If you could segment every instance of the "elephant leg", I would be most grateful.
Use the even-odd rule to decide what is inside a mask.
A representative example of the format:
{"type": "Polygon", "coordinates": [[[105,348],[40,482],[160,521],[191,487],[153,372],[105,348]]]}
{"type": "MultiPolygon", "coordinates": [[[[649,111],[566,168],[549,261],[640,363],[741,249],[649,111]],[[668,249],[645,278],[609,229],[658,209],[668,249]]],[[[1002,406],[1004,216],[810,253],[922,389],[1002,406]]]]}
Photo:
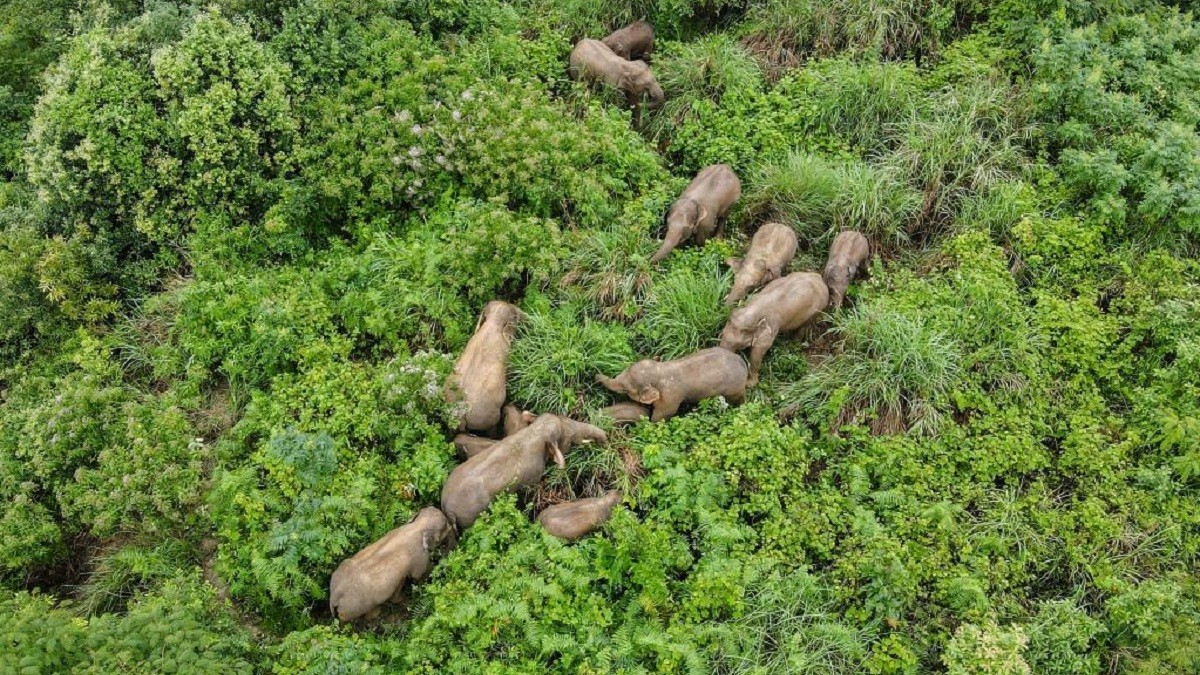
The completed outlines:
{"type": "Polygon", "coordinates": [[[651,422],[659,422],[675,415],[683,401],[673,397],[664,397],[659,399],[654,405],[651,417],[651,422]]]}
{"type": "Polygon", "coordinates": [[[775,332],[771,330],[765,330],[756,335],[751,348],[749,376],[747,380],[747,387],[753,387],[757,385],[759,378],[760,367],[765,355],[772,345],[776,336],[775,332]]]}

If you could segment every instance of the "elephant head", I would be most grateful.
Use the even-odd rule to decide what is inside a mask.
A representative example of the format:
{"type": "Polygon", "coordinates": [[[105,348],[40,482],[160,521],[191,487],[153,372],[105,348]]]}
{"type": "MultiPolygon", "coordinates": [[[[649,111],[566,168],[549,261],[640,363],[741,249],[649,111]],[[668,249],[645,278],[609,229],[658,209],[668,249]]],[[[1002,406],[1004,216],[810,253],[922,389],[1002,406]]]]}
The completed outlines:
{"type": "Polygon", "coordinates": [[[823,276],[825,282],[829,289],[830,295],[830,301],[829,306],[838,310],[843,304],[845,293],[857,271],[852,265],[831,265],[825,269],[823,276]]]}
{"type": "Polygon", "coordinates": [[[490,321],[507,330],[526,319],[526,314],[514,305],[505,301],[493,300],[486,304],[480,316],[476,326],[476,332],[484,321],[490,321]]]}
{"type": "Polygon", "coordinates": [[[751,345],[755,332],[754,327],[741,325],[740,316],[740,311],[735,311],[723,329],[720,338],[719,347],[734,352],[741,350],[751,345]]]}
{"type": "Polygon", "coordinates": [[[561,468],[565,468],[565,454],[569,453],[574,445],[588,442],[607,443],[607,435],[603,430],[596,426],[553,414],[543,414],[537,418],[531,426],[538,426],[546,429],[545,439],[547,458],[552,461],[561,468]]]}
{"type": "Polygon", "coordinates": [[[621,78],[618,87],[627,93],[630,105],[635,105],[644,98],[649,98],[648,108],[657,109],[662,105],[665,99],[665,93],[653,75],[648,65],[641,60],[629,62],[621,78]]]}
{"type": "Polygon", "coordinates": [[[601,374],[597,376],[597,381],[612,392],[622,394],[639,403],[646,405],[654,405],[662,396],[657,386],[660,363],[653,360],[645,359],[635,363],[615,378],[609,378],[601,374]]]}

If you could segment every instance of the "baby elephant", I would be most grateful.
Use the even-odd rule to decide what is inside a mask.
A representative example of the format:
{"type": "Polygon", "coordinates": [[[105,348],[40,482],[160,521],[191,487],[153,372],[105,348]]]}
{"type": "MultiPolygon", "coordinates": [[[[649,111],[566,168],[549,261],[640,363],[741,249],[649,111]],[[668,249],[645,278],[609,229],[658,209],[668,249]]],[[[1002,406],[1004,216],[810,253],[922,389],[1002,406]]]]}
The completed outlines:
{"type": "Polygon", "coordinates": [[[651,421],[657,422],[675,415],[683,402],[693,402],[719,395],[736,405],[744,401],[747,372],[746,363],[737,355],[724,349],[712,348],[698,351],[686,357],[672,361],[642,360],[633,364],[614,379],[598,374],[597,381],[613,392],[623,394],[640,403],[653,406],[651,421]]]}
{"type": "Polygon", "coordinates": [[[468,528],[490,504],[496,496],[504,492],[532,487],[540,480],[548,457],[561,467],[565,465],[564,455],[574,444],[588,441],[607,442],[606,433],[597,427],[552,414],[544,414],[537,417],[533,423],[515,434],[500,441],[456,467],[445,482],[441,497],[442,510],[458,530],[468,528]]]}
{"type": "MultiPolygon", "coordinates": [[[[513,435],[530,424],[537,417],[528,411],[522,411],[514,405],[508,404],[503,407],[503,425],[505,437],[513,435]]],[[[468,434],[457,434],[453,439],[453,443],[461,454],[469,459],[494,445],[497,441],[491,438],[468,434]]]]}
{"type": "Polygon", "coordinates": [[[622,493],[617,490],[613,490],[600,497],[581,499],[548,507],[538,515],[538,520],[549,534],[573,542],[594,531],[610,518],[614,507],[622,500],[622,493]]]}
{"type": "Polygon", "coordinates": [[[752,387],[757,384],[761,362],[778,334],[797,330],[822,312],[828,304],[828,290],[820,275],[810,272],[798,272],[773,281],[751,298],[747,304],[733,312],[721,335],[720,347],[731,352],[750,347],[750,373],[747,386],[752,387]]]}
{"type": "Polygon", "coordinates": [[[798,245],[796,234],[790,227],[779,223],[768,223],[758,229],[752,239],[748,252],[744,259],[732,258],[726,261],[735,272],[734,285],[724,301],[728,304],[733,304],[742,299],[751,291],[782,276],[783,271],[794,256],[798,245]]]}
{"type": "Polygon", "coordinates": [[[645,98],[649,98],[648,108],[659,108],[665,99],[665,94],[651,72],[649,67],[644,61],[629,61],[617,55],[602,41],[591,39],[584,39],[576,44],[569,57],[569,73],[572,78],[592,82],[600,81],[625,93],[628,105],[634,107],[645,98]]]}
{"type": "Polygon", "coordinates": [[[650,56],[654,47],[654,33],[653,28],[648,22],[638,21],[613,32],[601,41],[616,54],[625,60],[643,60],[650,56]]]}
{"type": "Polygon", "coordinates": [[[467,408],[460,421],[459,430],[490,431],[498,425],[501,419],[501,411],[506,399],[506,375],[510,347],[516,324],[525,318],[524,313],[512,304],[501,301],[492,301],[486,305],[477,323],[475,332],[456,364],[453,372],[447,380],[445,390],[446,400],[451,403],[464,402],[467,408]]]}
{"type": "Polygon", "coordinates": [[[643,419],[649,417],[650,409],[646,406],[637,403],[629,402],[623,402],[603,408],[600,413],[610,418],[617,424],[634,424],[643,419]]]}
{"type": "Polygon", "coordinates": [[[741,182],[728,164],[710,165],[701,170],[671,207],[667,219],[667,230],[661,247],[651,258],[651,263],[656,263],[664,258],[675,248],[686,240],[693,238],[697,245],[702,245],[712,236],[719,233],[719,226],[741,194],[741,182]]]}
{"type": "Polygon", "coordinates": [[[823,278],[829,289],[831,298],[831,305],[835,310],[841,307],[850,282],[856,277],[859,269],[869,256],[869,245],[867,239],[860,233],[853,231],[843,231],[837,235],[831,246],[828,260],[824,270],[823,278]]]}
{"type": "Polygon", "coordinates": [[[456,544],[455,532],[443,512],[435,507],[426,507],[406,524],[387,533],[381,538],[342,563],[333,574],[330,583],[330,610],[340,621],[350,621],[363,616],[378,614],[378,609],[390,599],[396,603],[407,579],[419,580],[427,575],[431,567],[431,553],[436,550],[447,550],[456,544]]]}

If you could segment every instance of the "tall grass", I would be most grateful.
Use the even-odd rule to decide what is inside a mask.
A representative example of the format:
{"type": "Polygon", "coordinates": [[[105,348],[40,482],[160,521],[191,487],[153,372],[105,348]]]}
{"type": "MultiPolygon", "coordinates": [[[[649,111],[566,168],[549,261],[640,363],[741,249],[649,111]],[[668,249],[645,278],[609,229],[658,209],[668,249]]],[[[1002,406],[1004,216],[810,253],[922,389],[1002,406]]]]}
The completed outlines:
{"type": "Polygon", "coordinates": [[[545,302],[529,310],[527,319],[520,324],[511,349],[509,368],[509,396],[518,405],[535,413],[552,412],[563,414],[580,413],[591,403],[607,400],[605,390],[594,382],[595,375],[601,372],[612,376],[637,358],[632,348],[628,329],[622,325],[598,322],[584,316],[577,306],[569,304],[551,310],[545,302]]]}
{"type": "Polygon", "coordinates": [[[731,283],[731,274],[716,257],[710,255],[703,258],[699,264],[676,268],[664,277],[655,281],[647,296],[638,330],[643,339],[641,353],[645,356],[653,355],[666,359],[678,358],[701,348],[715,346],[722,326],[728,317],[728,309],[722,301],[731,283]]]}
{"type": "Polygon", "coordinates": [[[896,124],[910,119],[916,108],[921,94],[916,70],[910,62],[884,62],[866,58],[833,58],[817,62],[806,69],[805,76],[812,81],[809,91],[817,110],[818,120],[824,129],[847,140],[868,155],[882,151],[892,143],[891,130],[896,124]]]}
{"type": "Polygon", "coordinates": [[[887,156],[885,164],[923,188],[924,194],[919,221],[927,237],[952,222],[959,206],[970,195],[983,193],[992,187],[1014,178],[1024,162],[1023,146],[1032,132],[1024,112],[1028,108],[1026,98],[1005,83],[977,80],[944,89],[932,102],[895,129],[897,141],[895,152],[887,156]]]}
{"type": "Polygon", "coordinates": [[[695,105],[702,101],[719,103],[727,91],[754,90],[761,86],[763,77],[757,63],[746,49],[726,34],[715,34],[694,42],[680,43],[668,43],[654,65],[654,72],[666,95],[665,103],[647,122],[646,131],[654,138],[664,138],[685,120],[695,105]]]}
{"type": "Polygon", "coordinates": [[[748,178],[747,209],[752,213],[781,220],[793,226],[804,239],[825,238],[840,229],[857,229],[873,239],[898,244],[905,241],[908,226],[920,207],[920,196],[890,170],[854,160],[832,160],[816,155],[800,152],[791,154],[782,160],[758,165],[748,178]]]}
{"type": "Polygon", "coordinates": [[[617,225],[604,230],[588,230],[575,238],[567,263],[568,271],[559,282],[569,294],[579,297],[597,310],[603,318],[626,321],[632,320],[639,312],[642,298],[649,286],[651,278],[650,254],[658,244],[649,240],[644,227],[617,225]]]}
{"type": "Polygon", "coordinates": [[[842,351],[813,370],[802,380],[784,390],[785,414],[792,415],[802,410],[819,410],[834,406],[835,423],[869,423],[876,433],[895,433],[906,429],[915,434],[934,435],[945,420],[939,407],[959,379],[961,357],[959,345],[943,333],[932,328],[919,315],[911,316],[877,304],[860,306],[835,318],[835,329],[842,337],[842,351]]]}
{"type": "Polygon", "coordinates": [[[713,672],[723,675],[847,675],[860,672],[876,634],[872,626],[852,626],[839,620],[815,578],[801,570],[786,574],[772,574],[761,579],[748,590],[744,613],[731,623],[713,625],[720,646],[713,655],[713,672]]]}

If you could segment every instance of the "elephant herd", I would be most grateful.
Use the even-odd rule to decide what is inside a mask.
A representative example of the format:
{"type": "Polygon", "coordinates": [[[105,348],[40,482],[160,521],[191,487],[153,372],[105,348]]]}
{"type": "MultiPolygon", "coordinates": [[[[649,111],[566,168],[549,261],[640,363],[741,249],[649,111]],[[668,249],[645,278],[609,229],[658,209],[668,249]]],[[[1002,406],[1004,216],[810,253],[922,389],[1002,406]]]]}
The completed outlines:
{"type": "MultiPolygon", "coordinates": [[[[485,305],[474,332],[446,382],[444,395],[459,417],[454,445],[465,458],[450,474],[442,489],[440,507],[425,507],[406,523],[341,563],[330,581],[330,610],[342,621],[377,615],[385,602],[398,601],[407,581],[422,579],[431,569],[433,556],[454,547],[459,533],[470,527],[500,494],[531,491],[542,478],[548,461],[564,468],[567,455],[580,444],[608,442],[604,429],[552,413],[535,415],[507,402],[507,370],[511,341],[525,313],[508,302],[496,300],[485,305]]],[[[720,395],[736,406],[744,401],[747,388],[757,385],[762,360],[778,336],[799,330],[829,307],[840,307],[848,287],[870,254],[866,238],[858,232],[843,231],[833,240],[824,274],[809,272],[783,273],[799,248],[795,232],[786,225],[768,222],[757,230],[744,257],[726,261],[736,274],[726,304],[745,303],[733,310],[716,346],[670,361],[641,359],[613,378],[597,373],[596,380],[610,391],[631,399],[601,411],[617,423],[633,423],[648,416],[653,423],[675,416],[683,405],[720,395]],[[749,364],[737,353],[749,348],[749,364]]],[[[662,91],[643,60],[653,49],[653,29],[640,21],[599,40],[581,40],[570,55],[572,75],[602,80],[625,91],[633,104],[644,94],[661,103],[662,91]]],[[[651,261],[658,262],[688,240],[700,244],[722,232],[723,221],[741,194],[740,181],[729,165],[719,164],[702,169],[668,210],[665,239],[651,261]]],[[[614,489],[601,496],[548,506],[536,518],[548,533],[573,542],[603,525],[624,495],[614,489]]]]}

